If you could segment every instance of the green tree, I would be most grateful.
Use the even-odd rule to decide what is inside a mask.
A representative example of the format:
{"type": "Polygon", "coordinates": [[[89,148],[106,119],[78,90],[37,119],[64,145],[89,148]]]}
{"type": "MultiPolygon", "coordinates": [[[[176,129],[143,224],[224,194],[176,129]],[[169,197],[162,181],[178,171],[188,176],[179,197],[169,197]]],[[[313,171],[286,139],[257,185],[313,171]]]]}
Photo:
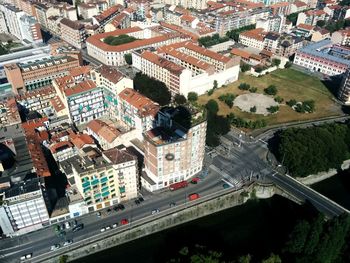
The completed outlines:
{"type": "Polygon", "coordinates": [[[324,27],[326,23],[324,20],[320,20],[318,21],[317,21],[316,25],[320,27],[324,27]]]}
{"type": "Polygon", "coordinates": [[[245,72],[250,70],[251,68],[252,67],[248,64],[244,63],[243,62],[240,68],[242,72],[245,72]]]}
{"type": "Polygon", "coordinates": [[[274,99],[276,102],[281,103],[285,100],[281,97],[279,95],[278,97],[277,95],[274,99]]]}
{"type": "Polygon", "coordinates": [[[213,90],[217,89],[218,88],[218,84],[217,80],[214,80],[213,85],[213,90]]]}
{"type": "Polygon", "coordinates": [[[303,220],[296,225],[289,238],[289,240],[286,245],[286,251],[293,254],[300,253],[302,253],[309,234],[310,229],[310,225],[307,221],[303,220]]]}
{"type": "Polygon", "coordinates": [[[262,263],[282,263],[282,261],[279,255],[276,255],[272,253],[271,254],[267,259],[262,260],[262,263]]]}
{"type": "Polygon", "coordinates": [[[255,87],[251,87],[250,89],[249,87],[249,92],[254,93],[258,92],[257,91],[257,88],[255,87]]]}
{"type": "Polygon", "coordinates": [[[273,95],[273,96],[277,94],[278,90],[277,92],[277,89],[275,85],[269,85],[268,87],[264,89],[264,92],[269,95],[273,95]]]}
{"type": "Polygon", "coordinates": [[[295,106],[297,103],[298,102],[294,99],[292,99],[288,101],[287,100],[286,104],[291,107],[295,106]]]}
{"type": "Polygon", "coordinates": [[[274,58],[276,59],[272,59],[272,63],[273,65],[278,67],[280,65],[281,61],[282,60],[278,59],[274,58]]]}
{"type": "Polygon", "coordinates": [[[158,103],[162,106],[165,105],[169,104],[171,100],[171,94],[169,90],[164,83],[139,72],[135,75],[134,82],[134,89],[138,91],[152,100],[158,103]]]}
{"type": "Polygon", "coordinates": [[[249,90],[251,88],[249,84],[245,83],[242,83],[237,87],[241,90],[249,90]]]}
{"type": "Polygon", "coordinates": [[[187,99],[192,102],[193,102],[197,101],[198,97],[198,94],[195,92],[189,92],[187,96],[187,99]]]}
{"type": "Polygon", "coordinates": [[[61,255],[59,258],[59,263],[66,263],[68,259],[68,255],[61,255]]]}
{"type": "Polygon", "coordinates": [[[319,244],[323,230],[325,221],[324,216],[321,214],[319,214],[317,218],[311,226],[311,228],[307,239],[304,246],[304,250],[305,254],[310,255],[314,254],[316,250],[318,244],[319,244]]]}
{"type": "Polygon", "coordinates": [[[279,110],[279,106],[271,106],[267,108],[266,108],[268,112],[273,114],[274,113],[278,112],[279,110]]]}
{"type": "MultiPolygon", "coordinates": [[[[251,255],[248,254],[248,255],[243,256],[239,257],[238,262],[239,263],[250,263],[252,259],[251,255]]],[[[249,197],[249,194],[247,193],[249,192],[241,192],[247,194],[248,194],[249,197]]]]}
{"type": "Polygon", "coordinates": [[[187,102],[186,97],[180,94],[176,94],[174,97],[174,102],[178,105],[182,105],[186,103],[187,102]]]}
{"type": "Polygon", "coordinates": [[[256,73],[260,73],[265,69],[261,66],[257,66],[256,65],[255,70],[256,73]]]}
{"type": "Polygon", "coordinates": [[[216,115],[219,110],[219,107],[217,102],[215,100],[211,99],[210,99],[205,106],[208,111],[208,113],[216,115]]]}
{"type": "Polygon", "coordinates": [[[214,89],[211,89],[207,91],[207,95],[210,96],[214,93],[214,89]]]}
{"type": "Polygon", "coordinates": [[[125,60],[128,65],[132,65],[132,56],[129,52],[129,54],[125,54],[124,57],[125,60]]]}
{"type": "Polygon", "coordinates": [[[288,61],[286,62],[284,67],[286,68],[290,68],[292,66],[292,62],[288,61]]]}
{"type": "Polygon", "coordinates": [[[255,113],[257,109],[256,106],[254,106],[250,108],[250,112],[255,113]]]}

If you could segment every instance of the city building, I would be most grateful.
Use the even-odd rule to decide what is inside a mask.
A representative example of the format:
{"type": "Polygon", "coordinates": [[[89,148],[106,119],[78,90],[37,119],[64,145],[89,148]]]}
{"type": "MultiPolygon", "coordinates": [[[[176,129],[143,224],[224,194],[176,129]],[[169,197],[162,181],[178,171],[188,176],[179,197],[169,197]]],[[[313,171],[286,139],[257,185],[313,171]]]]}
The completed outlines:
{"type": "Polygon", "coordinates": [[[264,39],[267,33],[266,32],[265,33],[263,28],[257,28],[255,29],[243,32],[240,34],[239,35],[239,43],[240,43],[246,46],[254,48],[260,50],[262,50],[264,47],[265,46],[264,39]]]}
{"type": "Polygon", "coordinates": [[[308,11],[299,13],[298,16],[297,20],[296,25],[302,24],[306,24],[314,26],[316,26],[317,22],[317,21],[321,21],[328,20],[328,16],[327,13],[322,10],[310,10],[308,11]]]}
{"type": "Polygon", "coordinates": [[[43,42],[43,37],[41,31],[41,27],[40,25],[33,16],[24,15],[20,17],[19,21],[21,32],[21,39],[26,42],[28,43],[32,43],[39,44],[43,42]]]}
{"type": "Polygon", "coordinates": [[[93,16],[92,19],[94,25],[97,25],[102,28],[108,23],[116,17],[124,8],[122,5],[118,4],[117,4],[110,7],[109,8],[98,15],[93,16]]]}
{"type": "Polygon", "coordinates": [[[86,42],[88,55],[98,60],[106,65],[117,66],[125,65],[126,63],[124,56],[125,55],[130,53],[134,50],[150,47],[156,48],[162,46],[178,42],[185,40],[188,40],[188,38],[178,33],[167,33],[161,34],[156,32],[152,33],[152,30],[148,29],[143,30],[138,27],[133,27],[94,35],[89,37],[86,42]],[[121,35],[127,35],[137,39],[132,42],[126,43],[118,45],[110,45],[102,41],[108,37],[117,37],[121,35]]]}
{"type": "Polygon", "coordinates": [[[54,16],[61,16],[59,8],[55,8],[55,6],[51,6],[50,4],[46,3],[41,3],[37,2],[39,3],[35,3],[34,7],[35,9],[34,13],[37,19],[37,20],[44,29],[46,29],[48,26],[48,18],[54,16]]]}
{"type": "Polygon", "coordinates": [[[0,8],[0,33],[9,33],[8,30],[4,14],[1,10],[0,8]]]}
{"type": "Polygon", "coordinates": [[[87,207],[88,212],[92,212],[137,197],[138,191],[138,177],[137,158],[125,150],[119,150],[115,148],[100,153],[96,150],[91,150],[84,156],[76,156],[60,162],[60,169],[64,171],[70,182],[70,178],[74,178],[74,185],[83,198],[87,207]]]}
{"type": "Polygon", "coordinates": [[[167,187],[173,183],[187,180],[197,174],[202,170],[205,147],[206,129],[207,123],[203,112],[192,110],[182,110],[178,108],[166,108],[160,110],[156,117],[157,127],[144,133],[144,159],[145,167],[141,177],[141,182],[143,187],[150,191],[158,190],[167,187]],[[186,123],[184,115],[190,115],[191,123],[186,123]]]}
{"type": "Polygon", "coordinates": [[[264,31],[269,32],[274,32],[281,33],[285,24],[286,20],[285,16],[281,15],[275,15],[277,16],[272,16],[265,18],[258,19],[256,23],[256,28],[263,28],[264,31]]]}
{"type": "Polygon", "coordinates": [[[350,59],[349,61],[350,49],[347,47],[333,44],[331,40],[326,39],[321,41],[310,44],[300,49],[296,52],[294,60],[294,64],[301,66],[311,71],[319,72],[331,76],[343,74],[350,66],[350,59]]]}
{"type": "Polygon", "coordinates": [[[19,94],[24,92],[30,90],[36,89],[51,84],[52,80],[58,77],[67,75],[69,70],[80,66],[80,61],[70,56],[64,55],[66,56],[62,56],[46,57],[38,60],[19,63],[12,63],[4,65],[5,72],[9,83],[12,85],[12,89],[15,94],[19,94]]]}
{"type": "Polygon", "coordinates": [[[158,49],[157,54],[149,51],[132,52],[133,60],[133,66],[147,75],[165,83],[173,95],[178,94],[182,94],[186,97],[189,92],[195,92],[200,95],[212,89],[214,81],[217,81],[219,87],[237,80],[239,72],[239,57],[231,58],[201,47],[191,42],[182,42],[171,45],[162,47],[158,49]]]}
{"type": "Polygon", "coordinates": [[[350,104],[350,68],[348,68],[344,74],[341,84],[338,91],[338,99],[344,103],[345,104],[350,104]]]}
{"type": "Polygon", "coordinates": [[[20,24],[19,22],[21,17],[25,15],[23,11],[16,7],[12,5],[6,4],[1,4],[0,6],[0,10],[3,14],[7,25],[8,32],[15,37],[20,40],[22,39],[22,34],[20,24]]]}
{"type": "Polygon", "coordinates": [[[77,21],[73,21],[66,18],[64,18],[60,20],[60,28],[61,38],[68,43],[73,46],[80,49],[85,48],[86,44],[85,43],[87,37],[87,33],[83,24],[82,24],[77,21]]]}
{"type": "Polygon", "coordinates": [[[118,104],[119,114],[118,119],[123,121],[129,128],[136,129],[137,133],[137,138],[142,140],[142,134],[147,131],[153,128],[155,124],[155,117],[159,109],[159,105],[150,99],[134,90],[130,88],[127,88],[118,94],[118,104]]]}
{"type": "Polygon", "coordinates": [[[82,3],[78,5],[78,13],[83,19],[87,19],[92,18],[92,17],[97,15],[98,14],[98,10],[95,4],[89,3],[82,3]]]}
{"type": "Polygon", "coordinates": [[[53,85],[55,88],[57,93],[62,101],[69,112],[70,120],[77,125],[83,124],[100,117],[105,114],[104,98],[103,93],[103,87],[99,87],[91,80],[84,80],[76,82],[71,75],[59,78],[55,79],[53,85]]]}
{"type": "Polygon", "coordinates": [[[20,118],[18,106],[16,101],[14,98],[6,99],[8,98],[1,100],[0,101],[0,127],[3,127],[16,124],[20,124],[21,122],[21,118],[20,118]]]}
{"type": "Polygon", "coordinates": [[[7,236],[11,236],[24,234],[44,227],[49,225],[49,216],[45,201],[45,189],[37,178],[33,178],[25,181],[13,184],[0,195],[1,204],[0,209],[0,226],[3,232],[7,236]]]}
{"type": "Polygon", "coordinates": [[[348,29],[343,29],[345,30],[340,30],[332,33],[331,38],[332,43],[342,45],[349,46],[350,44],[350,30],[348,29]]]}

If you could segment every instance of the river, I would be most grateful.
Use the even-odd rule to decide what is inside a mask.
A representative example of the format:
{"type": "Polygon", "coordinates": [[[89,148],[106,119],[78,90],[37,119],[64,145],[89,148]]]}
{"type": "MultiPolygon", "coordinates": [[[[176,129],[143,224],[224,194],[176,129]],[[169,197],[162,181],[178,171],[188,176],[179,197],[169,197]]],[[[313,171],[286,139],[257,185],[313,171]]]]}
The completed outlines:
{"type": "Polygon", "coordinates": [[[119,258],[127,262],[140,262],[145,263],[150,262],[165,262],[177,255],[179,250],[185,246],[191,247],[197,244],[208,247],[210,249],[223,252],[227,259],[232,259],[238,256],[250,253],[255,255],[255,259],[269,256],[270,252],[279,251],[287,239],[288,235],[298,219],[307,217],[314,213],[311,209],[301,206],[281,197],[277,196],[264,200],[253,200],[249,201],[244,205],[226,210],[159,233],[151,235],[105,251],[74,261],[78,263],[109,262],[117,262],[119,258]]]}

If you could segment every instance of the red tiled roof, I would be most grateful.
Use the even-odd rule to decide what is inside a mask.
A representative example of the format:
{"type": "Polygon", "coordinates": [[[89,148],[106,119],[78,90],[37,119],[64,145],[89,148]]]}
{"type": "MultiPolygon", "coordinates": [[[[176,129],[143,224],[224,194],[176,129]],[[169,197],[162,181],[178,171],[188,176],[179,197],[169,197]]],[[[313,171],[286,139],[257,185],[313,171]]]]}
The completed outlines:
{"type": "Polygon", "coordinates": [[[150,99],[134,90],[130,88],[126,88],[119,94],[119,98],[127,102],[138,110],[138,114],[141,116],[155,116],[157,113],[159,109],[159,105],[150,99]]]}
{"type": "Polygon", "coordinates": [[[68,148],[72,148],[74,146],[71,142],[67,141],[62,141],[58,142],[50,146],[50,149],[52,153],[56,153],[58,150],[65,148],[63,149],[68,148]]]}
{"type": "Polygon", "coordinates": [[[67,97],[70,96],[74,95],[79,93],[86,92],[95,88],[96,88],[96,84],[91,80],[85,80],[87,81],[83,81],[72,87],[66,87],[68,88],[64,89],[64,92],[67,97]]]}
{"type": "Polygon", "coordinates": [[[230,60],[230,58],[222,55],[210,50],[199,46],[189,41],[190,42],[186,42],[183,47],[201,54],[205,56],[209,57],[215,60],[219,61],[223,63],[228,63],[230,60]]]}
{"type": "Polygon", "coordinates": [[[108,143],[112,143],[121,133],[115,128],[100,120],[93,120],[88,123],[87,128],[89,128],[96,134],[107,141],[108,143]]]}
{"type": "Polygon", "coordinates": [[[116,5],[115,5],[102,12],[100,15],[95,16],[96,20],[100,22],[101,21],[107,18],[113,14],[120,11],[122,8],[123,10],[123,6],[119,4],[118,4],[116,5]]]}
{"type": "Polygon", "coordinates": [[[297,28],[299,28],[310,31],[314,29],[314,26],[306,24],[301,24],[303,23],[299,24],[298,23],[297,28]]]}
{"type": "Polygon", "coordinates": [[[173,73],[179,75],[184,69],[183,67],[171,61],[165,59],[149,51],[144,51],[141,55],[141,57],[153,63],[158,65],[163,68],[164,68],[173,73]]]}
{"type": "Polygon", "coordinates": [[[231,54],[239,56],[245,59],[249,59],[250,55],[251,54],[243,50],[237,48],[233,48],[231,51],[231,54]]]}
{"type": "Polygon", "coordinates": [[[264,34],[265,36],[263,28],[257,28],[252,30],[251,30],[241,33],[240,35],[248,38],[252,38],[257,40],[262,41],[264,40],[264,34]]]}

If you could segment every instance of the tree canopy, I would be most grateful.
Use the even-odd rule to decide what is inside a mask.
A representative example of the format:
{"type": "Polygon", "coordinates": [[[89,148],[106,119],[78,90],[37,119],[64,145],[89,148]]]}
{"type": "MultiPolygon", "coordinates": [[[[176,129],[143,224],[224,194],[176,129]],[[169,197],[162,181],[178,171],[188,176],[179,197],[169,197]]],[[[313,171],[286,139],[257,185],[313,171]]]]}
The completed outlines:
{"type": "Polygon", "coordinates": [[[135,75],[134,82],[134,89],[138,91],[149,98],[158,103],[162,106],[169,104],[171,100],[171,94],[169,90],[164,83],[139,72],[135,75]]]}
{"type": "Polygon", "coordinates": [[[109,45],[111,45],[115,46],[132,42],[136,40],[137,40],[137,38],[123,34],[116,37],[112,36],[107,36],[107,37],[103,39],[103,42],[109,45]]]}
{"type": "Polygon", "coordinates": [[[276,155],[280,162],[282,162],[289,170],[292,176],[305,176],[323,171],[327,171],[331,168],[339,168],[344,160],[349,156],[350,129],[348,125],[344,124],[330,124],[321,126],[306,128],[307,129],[293,128],[282,131],[278,136],[279,145],[276,155]]]}

